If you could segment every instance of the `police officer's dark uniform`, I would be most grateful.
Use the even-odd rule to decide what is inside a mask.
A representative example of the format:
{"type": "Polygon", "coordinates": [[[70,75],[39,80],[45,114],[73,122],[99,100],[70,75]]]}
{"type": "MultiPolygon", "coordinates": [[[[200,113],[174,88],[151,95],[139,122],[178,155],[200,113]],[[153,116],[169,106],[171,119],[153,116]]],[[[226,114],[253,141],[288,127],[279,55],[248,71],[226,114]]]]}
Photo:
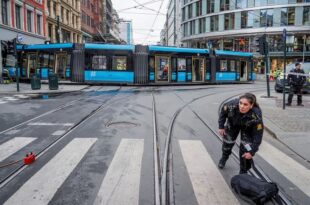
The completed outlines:
{"type": "MultiPolygon", "coordinates": [[[[291,74],[288,75],[288,80],[290,87],[289,95],[288,98],[288,102],[286,105],[290,106],[291,105],[294,93],[298,94],[297,95],[297,105],[299,106],[303,106],[302,101],[302,87],[306,80],[306,77],[298,74],[305,74],[304,71],[305,70],[295,68],[290,71],[291,74]]],[[[296,63],[295,66],[296,67],[301,65],[300,63],[296,63]]]]}
{"type": "Polygon", "coordinates": [[[224,168],[225,164],[231,153],[237,137],[241,130],[241,140],[239,153],[240,163],[240,173],[246,173],[251,167],[251,160],[246,159],[241,156],[246,152],[250,152],[253,157],[258,150],[258,148],[261,143],[262,139],[264,126],[263,127],[262,114],[260,108],[254,107],[244,114],[239,112],[239,99],[234,99],[224,104],[221,110],[219,118],[219,129],[225,129],[225,134],[223,138],[222,153],[222,157],[218,165],[219,168],[224,168]]]}

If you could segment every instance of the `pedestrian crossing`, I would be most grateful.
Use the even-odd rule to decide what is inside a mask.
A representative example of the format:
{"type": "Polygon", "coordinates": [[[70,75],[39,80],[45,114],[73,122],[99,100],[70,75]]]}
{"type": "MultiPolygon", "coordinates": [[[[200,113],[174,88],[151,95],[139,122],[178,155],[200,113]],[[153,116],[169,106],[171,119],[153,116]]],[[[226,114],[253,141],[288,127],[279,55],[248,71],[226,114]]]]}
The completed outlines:
{"type": "MultiPolygon", "coordinates": [[[[97,143],[97,138],[74,138],[65,146],[50,160],[30,178],[14,193],[4,202],[5,205],[18,204],[30,205],[41,204],[49,204],[50,202],[72,172],[80,163],[90,150],[97,143]]],[[[93,194],[94,198],[94,204],[99,205],[114,204],[139,205],[140,184],[145,144],[144,139],[121,139],[114,154],[111,162],[102,181],[99,181],[100,185],[97,193],[93,194]]],[[[206,146],[199,140],[178,140],[177,146],[180,148],[183,161],[193,189],[196,200],[199,205],[208,204],[241,204],[217,167],[217,162],[212,159],[206,146]]],[[[263,141],[258,154],[302,191],[309,196],[310,178],[309,170],[267,142],[263,141]]],[[[14,153],[34,142],[37,138],[25,137],[15,137],[1,144],[0,145],[0,163],[14,153]]]]}
{"type": "Polygon", "coordinates": [[[16,95],[1,97],[0,98],[0,105],[3,104],[12,102],[20,100],[22,100],[30,98],[30,97],[31,96],[22,94],[18,94],[16,95]]]}

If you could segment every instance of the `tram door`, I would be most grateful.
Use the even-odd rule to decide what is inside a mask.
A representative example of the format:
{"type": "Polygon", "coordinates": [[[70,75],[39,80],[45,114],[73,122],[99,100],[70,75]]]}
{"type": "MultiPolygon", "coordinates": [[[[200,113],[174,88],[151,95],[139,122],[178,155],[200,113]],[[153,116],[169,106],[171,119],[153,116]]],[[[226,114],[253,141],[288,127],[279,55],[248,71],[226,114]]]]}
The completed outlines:
{"type": "Polygon", "coordinates": [[[201,57],[193,57],[192,64],[192,81],[195,82],[200,82],[204,81],[205,67],[205,59],[201,57]]]}
{"type": "Polygon", "coordinates": [[[63,80],[66,76],[65,77],[66,72],[67,60],[67,55],[64,53],[60,53],[56,54],[55,71],[55,72],[58,76],[59,78],[63,78],[63,80]]]}
{"type": "Polygon", "coordinates": [[[170,71],[171,73],[170,66],[170,57],[168,56],[155,56],[155,81],[158,82],[169,82],[170,80],[170,71]]]}
{"type": "Polygon", "coordinates": [[[35,53],[29,53],[27,57],[27,78],[31,78],[30,77],[36,74],[37,62],[37,54],[35,53]]]}
{"type": "Polygon", "coordinates": [[[246,61],[240,61],[240,81],[247,81],[248,72],[247,69],[248,66],[246,61]]]}

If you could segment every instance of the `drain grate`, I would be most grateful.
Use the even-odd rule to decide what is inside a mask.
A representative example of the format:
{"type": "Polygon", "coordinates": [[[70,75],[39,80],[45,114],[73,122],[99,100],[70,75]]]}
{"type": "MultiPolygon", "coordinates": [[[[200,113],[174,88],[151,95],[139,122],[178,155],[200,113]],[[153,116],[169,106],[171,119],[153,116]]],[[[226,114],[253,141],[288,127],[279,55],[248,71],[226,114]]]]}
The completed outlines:
{"type": "Polygon", "coordinates": [[[115,128],[113,127],[120,128],[127,128],[139,126],[139,124],[130,122],[122,121],[118,121],[120,122],[112,122],[106,125],[106,127],[111,127],[115,128]]]}

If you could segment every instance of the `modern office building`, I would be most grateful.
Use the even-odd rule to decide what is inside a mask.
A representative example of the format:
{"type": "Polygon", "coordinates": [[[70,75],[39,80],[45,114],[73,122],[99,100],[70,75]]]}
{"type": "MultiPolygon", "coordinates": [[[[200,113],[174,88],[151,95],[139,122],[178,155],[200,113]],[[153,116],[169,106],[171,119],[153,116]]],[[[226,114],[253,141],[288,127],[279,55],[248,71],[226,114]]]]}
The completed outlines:
{"type": "Polygon", "coordinates": [[[269,45],[270,66],[271,70],[280,69],[283,67],[283,45],[284,40],[283,35],[283,29],[287,30],[286,42],[287,42],[287,62],[302,61],[310,61],[310,0],[181,0],[182,18],[181,26],[182,34],[182,42],[184,46],[204,48],[212,48],[228,50],[253,52],[256,58],[256,63],[254,67],[258,73],[265,74],[265,69],[262,60],[262,56],[257,53],[257,45],[254,43],[259,36],[266,34],[269,45]]]}
{"type": "Polygon", "coordinates": [[[181,11],[182,1],[180,0],[169,0],[168,4],[167,15],[167,45],[170,46],[174,46],[181,47],[182,45],[181,40],[182,36],[181,29],[181,18],[182,14],[181,11]]]}
{"type": "Polygon", "coordinates": [[[133,21],[129,20],[120,19],[119,27],[120,31],[120,38],[124,40],[126,43],[127,44],[133,44],[133,37],[132,22],[133,21]]]}

